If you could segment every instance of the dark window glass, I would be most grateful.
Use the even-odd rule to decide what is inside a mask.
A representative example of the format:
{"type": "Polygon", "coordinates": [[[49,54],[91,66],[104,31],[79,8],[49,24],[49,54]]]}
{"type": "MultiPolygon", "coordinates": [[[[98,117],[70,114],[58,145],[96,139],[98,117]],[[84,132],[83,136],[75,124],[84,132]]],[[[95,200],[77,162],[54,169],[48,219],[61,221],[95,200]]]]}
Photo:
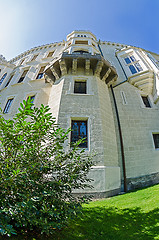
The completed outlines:
{"type": "Polygon", "coordinates": [[[84,142],[83,142],[78,146],[82,148],[86,148],[88,147],[87,134],[87,121],[84,121],[72,120],[71,131],[72,129],[71,134],[71,143],[76,143],[79,139],[83,139],[85,138],[84,142]]]}
{"type": "Polygon", "coordinates": [[[7,73],[5,73],[0,80],[0,86],[3,82],[3,81],[7,75],[7,73]]]}
{"type": "Polygon", "coordinates": [[[86,81],[81,81],[83,82],[77,81],[75,81],[74,84],[74,93],[86,94],[86,81]]]}
{"type": "Polygon", "coordinates": [[[37,75],[37,79],[41,79],[42,78],[44,74],[42,73],[40,73],[37,75]]]}
{"type": "Polygon", "coordinates": [[[153,134],[153,137],[156,150],[158,147],[159,149],[159,134],[153,134]]]}
{"type": "Polygon", "coordinates": [[[42,67],[41,67],[36,79],[41,79],[43,77],[44,73],[43,72],[45,68],[45,66],[44,66],[42,67]]]}
{"type": "Polygon", "coordinates": [[[21,66],[25,60],[26,59],[22,59],[20,63],[21,66]]]}
{"type": "Polygon", "coordinates": [[[30,60],[32,61],[36,60],[36,59],[38,55],[34,55],[32,59],[30,60]]]}
{"type": "Polygon", "coordinates": [[[51,52],[50,51],[47,57],[52,57],[54,53],[54,51],[51,52]]]}
{"type": "Polygon", "coordinates": [[[8,113],[12,102],[13,101],[13,97],[12,99],[8,99],[8,100],[5,106],[3,113],[8,113]]]}
{"type": "Polygon", "coordinates": [[[135,67],[137,68],[138,72],[142,71],[143,70],[140,64],[139,63],[135,63],[135,67]]]}
{"type": "Polygon", "coordinates": [[[124,59],[127,64],[130,64],[131,62],[129,58],[128,57],[124,59]]]}
{"type": "Polygon", "coordinates": [[[34,102],[35,96],[35,95],[31,96],[30,96],[26,99],[28,100],[30,98],[32,104],[34,102]]]}
{"type": "Polygon", "coordinates": [[[12,75],[9,79],[5,86],[6,88],[8,86],[12,79],[14,75],[12,75]]]}
{"type": "Polygon", "coordinates": [[[142,96],[142,99],[144,103],[145,107],[151,108],[151,106],[149,100],[147,96],[142,96]]]}
{"type": "Polygon", "coordinates": [[[134,55],[130,56],[131,61],[134,62],[136,61],[135,57],[133,56],[134,55]]]}
{"type": "Polygon", "coordinates": [[[18,82],[19,83],[23,82],[24,79],[28,71],[29,70],[25,70],[21,76],[18,82]]]}
{"type": "Polygon", "coordinates": [[[130,65],[129,68],[132,74],[138,73],[137,72],[137,71],[133,65],[130,65]]]}
{"type": "Polygon", "coordinates": [[[25,77],[20,77],[19,81],[17,82],[19,83],[23,82],[24,78],[25,77]]]}

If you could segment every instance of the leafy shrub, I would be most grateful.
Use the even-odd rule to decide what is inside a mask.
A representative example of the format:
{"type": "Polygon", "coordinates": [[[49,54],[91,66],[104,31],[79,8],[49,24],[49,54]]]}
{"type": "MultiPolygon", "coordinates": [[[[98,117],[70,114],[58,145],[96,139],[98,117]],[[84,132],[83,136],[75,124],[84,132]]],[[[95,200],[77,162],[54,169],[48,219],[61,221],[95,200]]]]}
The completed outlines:
{"type": "Polygon", "coordinates": [[[2,113],[0,116],[0,234],[10,236],[26,230],[36,230],[42,233],[50,234],[56,229],[60,229],[67,224],[68,219],[77,214],[81,207],[81,203],[85,201],[84,197],[76,196],[72,194],[73,189],[83,189],[90,186],[90,180],[87,175],[93,162],[91,157],[85,155],[83,150],[78,149],[80,141],[66,151],[64,148],[64,144],[68,137],[70,130],[65,131],[57,126],[51,113],[49,113],[49,107],[41,105],[41,108],[35,108],[30,100],[22,102],[19,111],[12,120],[5,120],[2,113]]]}

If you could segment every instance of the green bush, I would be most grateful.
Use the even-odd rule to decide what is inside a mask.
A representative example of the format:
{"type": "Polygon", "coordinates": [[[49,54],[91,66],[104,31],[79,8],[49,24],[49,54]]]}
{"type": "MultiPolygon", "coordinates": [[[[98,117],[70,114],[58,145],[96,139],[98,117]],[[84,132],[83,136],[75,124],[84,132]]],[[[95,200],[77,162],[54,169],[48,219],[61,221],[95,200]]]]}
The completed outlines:
{"type": "Polygon", "coordinates": [[[41,105],[41,108],[35,108],[30,100],[22,102],[19,111],[12,120],[5,120],[2,113],[0,116],[0,234],[9,236],[28,230],[33,230],[50,235],[56,229],[60,229],[67,224],[68,219],[77,214],[81,207],[81,203],[85,201],[84,197],[76,196],[72,194],[73,189],[83,189],[90,186],[90,180],[87,175],[93,163],[92,158],[85,154],[83,150],[79,150],[78,146],[80,141],[75,144],[71,149],[69,146],[67,152],[64,148],[64,144],[68,137],[70,130],[65,131],[57,126],[51,113],[49,113],[49,107],[41,105]]]}

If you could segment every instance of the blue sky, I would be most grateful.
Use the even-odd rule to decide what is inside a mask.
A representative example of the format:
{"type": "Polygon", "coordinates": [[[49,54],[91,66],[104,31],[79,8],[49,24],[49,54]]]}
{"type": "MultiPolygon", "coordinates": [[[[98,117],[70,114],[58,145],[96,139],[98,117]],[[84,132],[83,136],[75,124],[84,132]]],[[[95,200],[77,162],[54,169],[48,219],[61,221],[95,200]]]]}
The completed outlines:
{"type": "Polygon", "coordinates": [[[77,0],[0,0],[0,28],[1,32],[0,37],[0,54],[3,54],[6,58],[8,60],[33,47],[42,45],[44,44],[66,40],[66,35],[75,30],[90,30],[95,34],[97,38],[102,40],[122,43],[135,46],[141,47],[159,54],[159,0],[77,0]]]}

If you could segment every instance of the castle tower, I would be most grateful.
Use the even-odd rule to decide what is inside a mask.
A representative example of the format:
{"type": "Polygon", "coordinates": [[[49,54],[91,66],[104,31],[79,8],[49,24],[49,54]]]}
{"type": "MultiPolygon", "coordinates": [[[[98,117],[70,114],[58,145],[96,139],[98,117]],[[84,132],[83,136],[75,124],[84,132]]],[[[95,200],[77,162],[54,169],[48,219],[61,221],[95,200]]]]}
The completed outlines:
{"type": "Polygon", "coordinates": [[[109,192],[109,191],[114,193],[120,189],[120,170],[118,161],[118,157],[116,137],[112,108],[109,93],[108,86],[117,79],[117,74],[115,68],[113,68],[109,62],[104,59],[101,55],[96,38],[90,31],[74,31],[68,35],[63,51],[60,56],[52,61],[45,71],[47,81],[53,82],[52,89],[50,94],[49,103],[51,107],[53,115],[56,116],[57,120],[61,127],[67,129],[70,127],[74,130],[70,135],[70,142],[74,142],[83,135],[86,139],[86,143],[83,146],[87,152],[95,152],[96,156],[96,166],[91,171],[90,175],[94,180],[93,184],[95,188],[90,191],[99,194],[109,192]]]}
{"type": "Polygon", "coordinates": [[[33,48],[8,61],[2,56],[0,56],[0,101],[4,116],[7,119],[13,118],[17,112],[21,102],[30,96],[36,107],[38,107],[42,104],[49,106],[60,127],[67,129],[72,128],[66,147],[66,151],[71,146],[71,142],[75,142],[80,138],[85,138],[86,140],[80,147],[89,153],[95,153],[95,157],[96,165],[90,170],[90,177],[94,180],[93,184],[94,188],[83,190],[98,196],[104,197],[115,194],[123,190],[123,186],[127,185],[127,189],[133,189],[137,187],[147,186],[159,182],[159,120],[159,55],[143,49],[123,44],[97,40],[96,36],[89,31],[74,31],[67,36],[66,41],[49,44],[33,48]]]}

